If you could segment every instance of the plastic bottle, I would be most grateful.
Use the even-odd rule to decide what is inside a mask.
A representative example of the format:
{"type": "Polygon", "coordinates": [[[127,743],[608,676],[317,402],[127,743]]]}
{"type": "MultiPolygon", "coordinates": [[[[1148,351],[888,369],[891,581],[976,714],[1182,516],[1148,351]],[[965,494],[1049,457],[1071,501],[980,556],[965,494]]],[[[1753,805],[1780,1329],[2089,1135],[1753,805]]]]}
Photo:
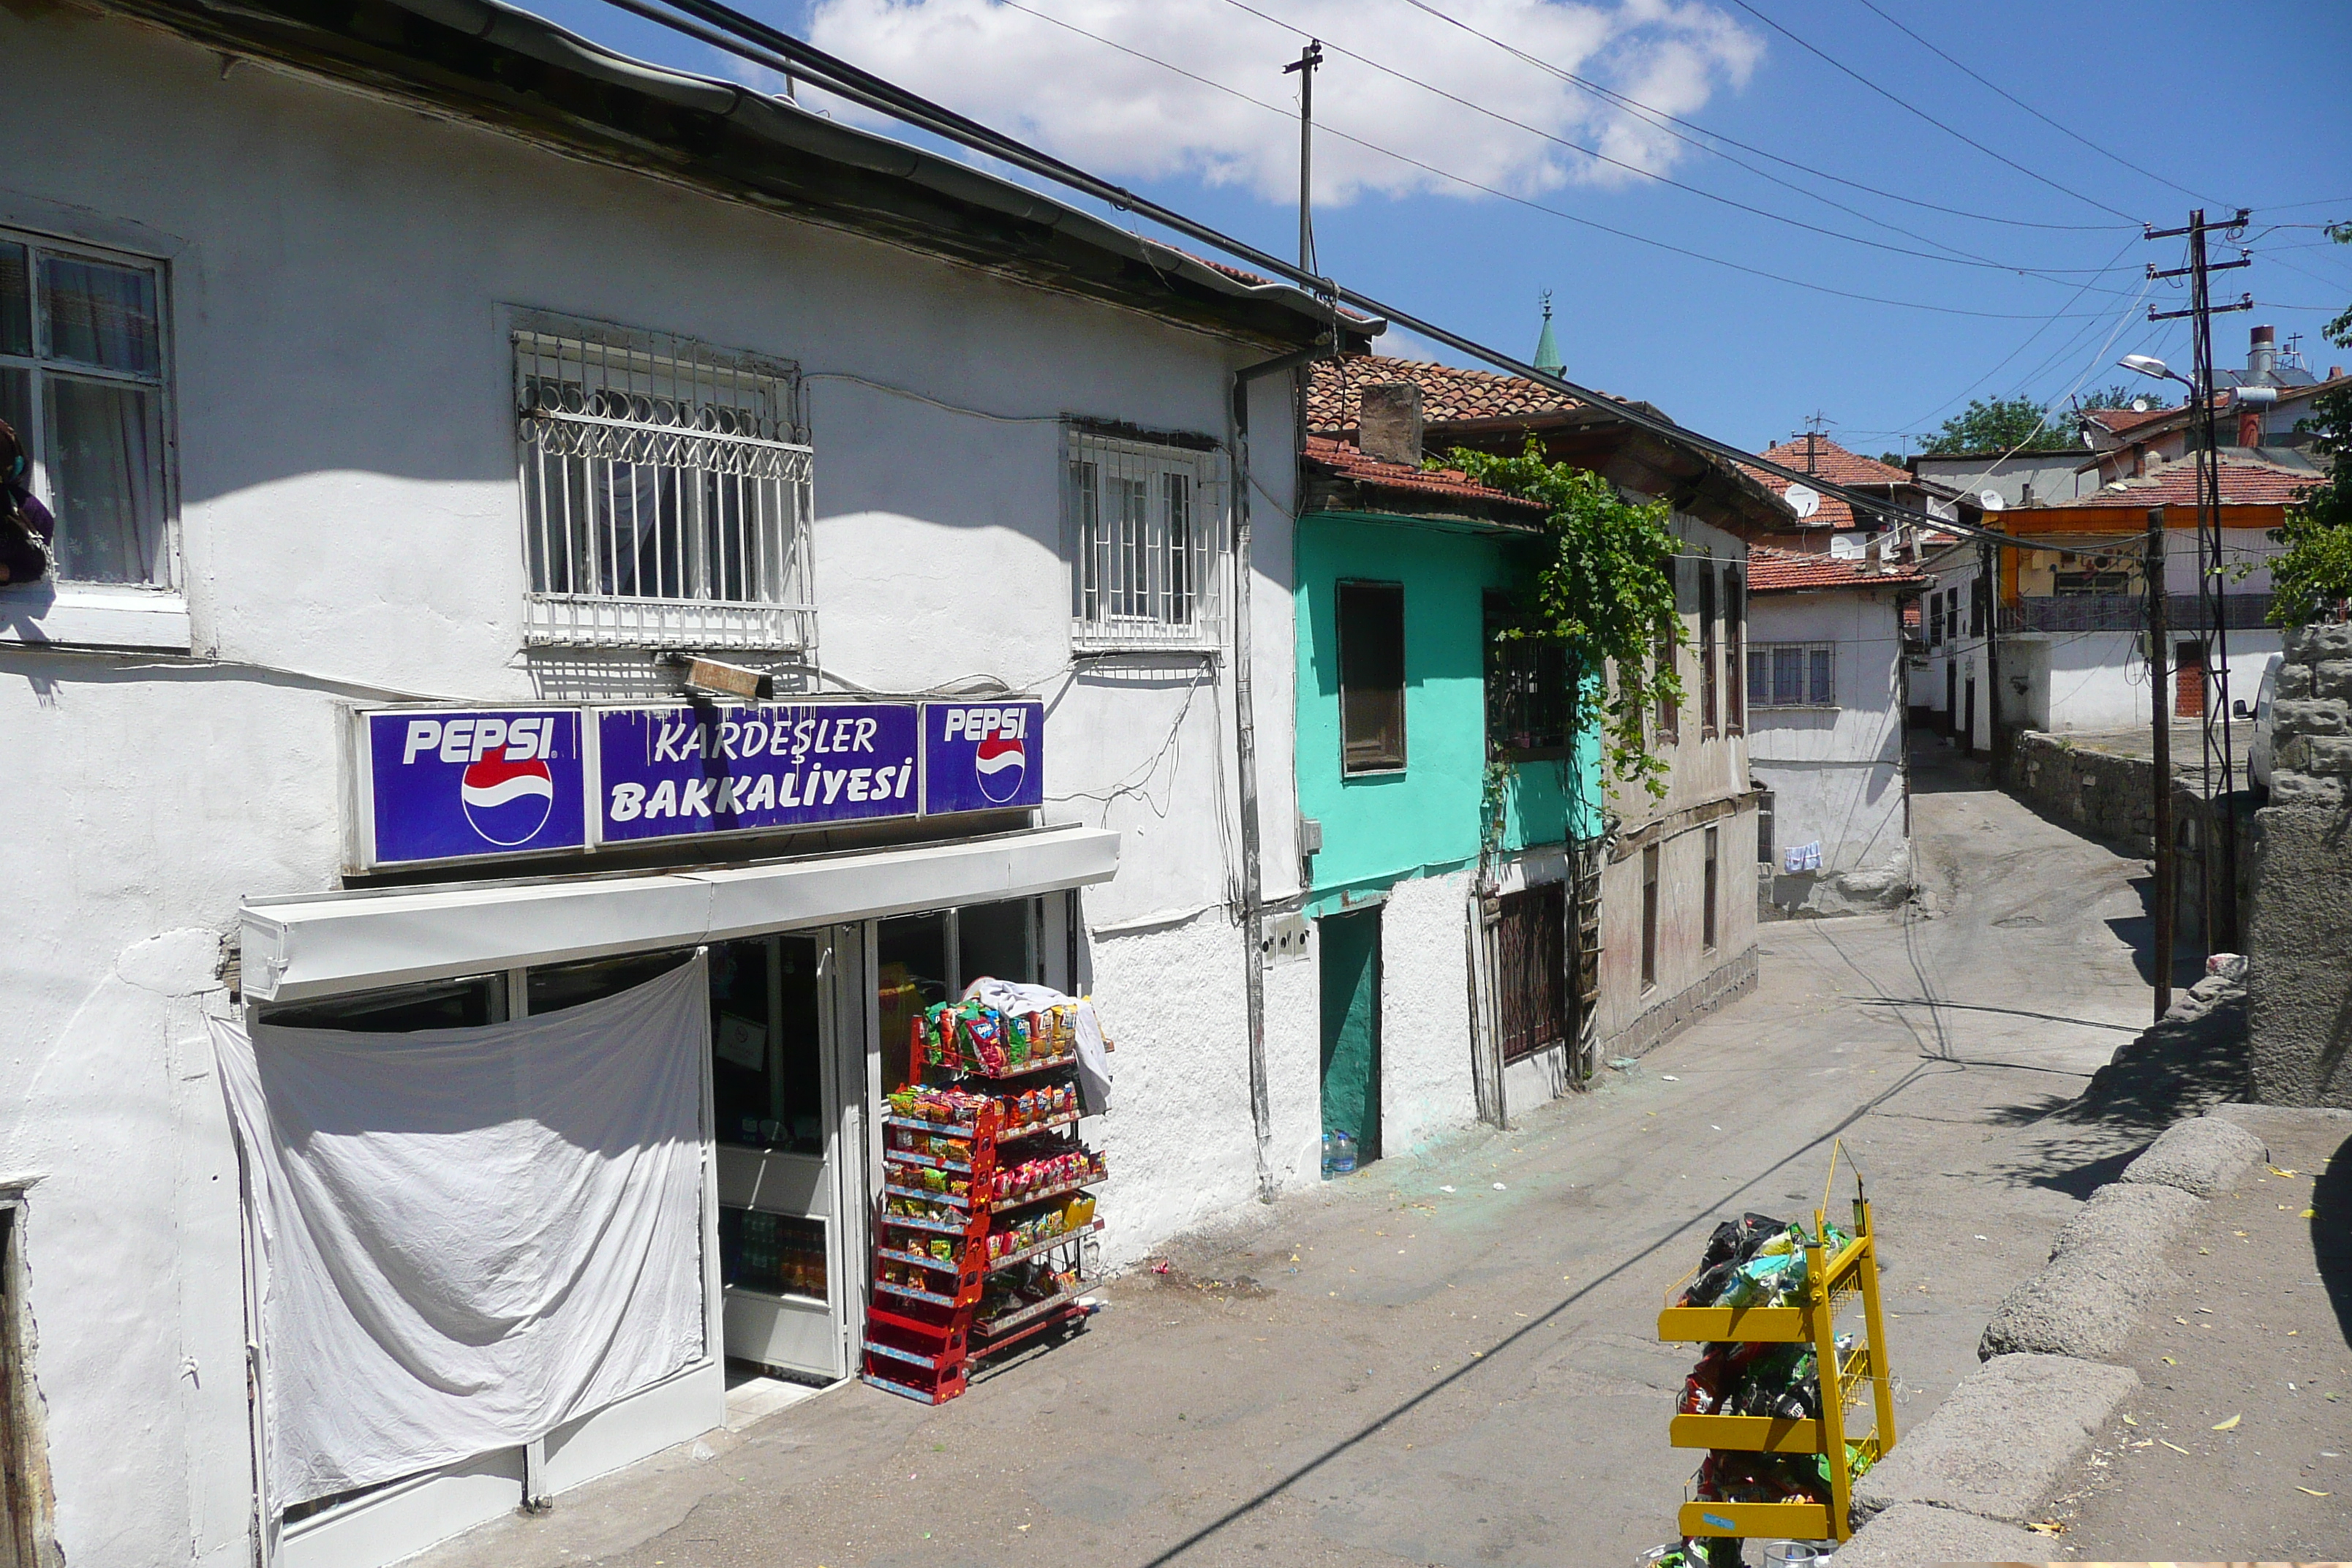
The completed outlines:
{"type": "Polygon", "coordinates": [[[1332,1146],[1330,1167],[1333,1175],[1345,1175],[1354,1173],[1357,1163],[1356,1143],[1352,1135],[1344,1130],[1337,1130],[1331,1133],[1332,1146]]]}
{"type": "Polygon", "coordinates": [[[1327,1181],[1333,1173],[1334,1134],[1327,1129],[1321,1136],[1320,1174],[1327,1181]]]}

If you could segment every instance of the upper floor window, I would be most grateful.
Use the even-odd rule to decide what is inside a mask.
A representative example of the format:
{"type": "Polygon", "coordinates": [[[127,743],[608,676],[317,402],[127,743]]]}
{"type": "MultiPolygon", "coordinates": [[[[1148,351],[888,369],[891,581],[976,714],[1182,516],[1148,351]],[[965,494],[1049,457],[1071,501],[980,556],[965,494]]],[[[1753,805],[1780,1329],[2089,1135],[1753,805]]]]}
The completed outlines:
{"type": "Polygon", "coordinates": [[[567,323],[562,330],[523,330],[514,333],[526,573],[525,639],[532,645],[805,650],[815,640],[809,562],[814,453],[799,423],[797,371],[789,364],[665,335],[567,323]]]}
{"type": "Polygon", "coordinates": [[[1700,647],[1701,724],[1702,737],[1713,737],[1718,731],[1719,671],[1717,663],[1718,605],[1717,582],[1714,563],[1702,560],[1699,568],[1698,595],[1698,629],[1700,647]]]}
{"type": "Polygon", "coordinates": [[[1568,742],[1569,705],[1565,650],[1558,641],[1528,638],[1502,638],[1497,634],[1510,623],[1512,612],[1509,595],[1492,591],[1484,597],[1485,637],[1486,649],[1486,696],[1487,746],[1495,759],[1528,759],[1564,754],[1568,742]]]}
{"type": "Polygon", "coordinates": [[[1744,735],[1747,700],[1741,675],[1744,666],[1746,623],[1746,593],[1744,573],[1738,565],[1727,563],[1723,569],[1725,630],[1724,658],[1726,666],[1725,684],[1726,733],[1731,735],[1744,735]]]}
{"type": "Polygon", "coordinates": [[[1344,774],[1402,771],[1406,765],[1404,585],[1396,583],[1341,582],[1335,588],[1344,774]]]}
{"type": "Polygon", "coordinates": [[[1068,431],[1066,480],[1066,527],[1073,562],[1073,640],[1081,650],[1213,646],[1217,637],[1218,587],[1225,552],[1222,472],[1215,450],[1107,435],[1075,427],[1068,431]]]}
{"type": "Polygon", "coordinates": [[[0,415],[17,431],[26,458],[31,488],[56,517],[57,576],[66,581],[173,586],[167,456],[167,373],[162,269],[155,263],[0,231],[0,415]]]}
{"type": "Polygon", "coordinates": [[[1748,702],[1755,708],[1827,708],[1835,706],[1834,678],[1836,652],[1834,644],[1768,644],[1749,647],[1747,657],[1748,702]]]}

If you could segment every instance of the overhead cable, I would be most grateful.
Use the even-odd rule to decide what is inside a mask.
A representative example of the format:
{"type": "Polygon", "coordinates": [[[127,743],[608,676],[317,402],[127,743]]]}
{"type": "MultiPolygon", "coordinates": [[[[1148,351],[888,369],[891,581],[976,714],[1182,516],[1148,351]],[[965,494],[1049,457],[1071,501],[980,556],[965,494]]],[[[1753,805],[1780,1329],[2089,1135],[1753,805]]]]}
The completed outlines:
{"type": "Polygon", "coordinates": [[[2020,541],[1994,531],[1896,504],[1800,471],[1682,426],[1659,412],[1582,385],[1304,268],[923,97],[715,0],[667,0],[673,12],[649,0],[609,0],[612,4],[751,61],[1057,184],[1220,250],[1310,295],[1380,318],[1504,372],[1575,399],[1595,414],[1741,467],[1803,485],[1890,521],[1904,521],[2017,548],[2020,541]]]}
{"type": "Polygon", "coordinates": [[[1755,7],[1748,0],[1731,0],[1763,23],[1867,89],[1956,139],[2037,182],[2118,217],[2137,221],[2132,215],[2046,176],[2010,158],[1941,121],[1813,46],[1755,7]]]}

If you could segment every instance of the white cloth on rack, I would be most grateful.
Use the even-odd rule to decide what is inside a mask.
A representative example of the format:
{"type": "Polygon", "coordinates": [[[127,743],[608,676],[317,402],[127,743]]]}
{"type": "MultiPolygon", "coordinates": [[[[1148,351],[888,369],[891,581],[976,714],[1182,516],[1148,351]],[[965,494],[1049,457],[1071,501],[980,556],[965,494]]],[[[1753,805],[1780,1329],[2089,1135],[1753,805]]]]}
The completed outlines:
{"type": "Polygon", "coordinates": [[[541,1017],[488,1026],[390,1035],[210,1022],[226,1095],[245,1154],[262,1236],[262,1327],[268,1372],[265,1436],[273,1510],[520,1445],[663,1378],[707,1354],[702,1260],[702,1083],[709,1037],[707,966],[699,958],[625,993],[541,1017]]]}
{"type": "Polygon", "coordinates": [[[1010,982],[984,976],[967,986],[962,998],[976,999],[997,1011],[1025,1016],[1066,1005],[1073,1005],[1081,1105],[1084,1114],[1097,1115],[1108,1110],[1111,1075],[1104,1037],[1091,999],[1074,997],[1043,985],[1010,982]]]}

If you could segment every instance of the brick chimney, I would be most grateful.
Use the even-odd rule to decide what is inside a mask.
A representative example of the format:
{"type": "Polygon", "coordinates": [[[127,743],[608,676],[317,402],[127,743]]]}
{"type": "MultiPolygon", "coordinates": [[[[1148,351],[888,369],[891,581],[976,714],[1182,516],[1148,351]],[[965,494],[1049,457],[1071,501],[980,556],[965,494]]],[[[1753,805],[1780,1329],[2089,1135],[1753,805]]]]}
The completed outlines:
{"type": "Polygon", "coordinates": [[[2242,447],[2259,447],[2263,443],[2263,423],[2261,410],[2256,405],[2242,404],[2238,410],[2237,431],[2237,445],[2242,447]]]}
{"type": "Polygon", "coordinates": [[[1412,381],[1367,384],[1360,389],[1358,445],[1365,457],[1417,467],[1422,463],[1423,429],[1421,387],[1412,381]]]}

